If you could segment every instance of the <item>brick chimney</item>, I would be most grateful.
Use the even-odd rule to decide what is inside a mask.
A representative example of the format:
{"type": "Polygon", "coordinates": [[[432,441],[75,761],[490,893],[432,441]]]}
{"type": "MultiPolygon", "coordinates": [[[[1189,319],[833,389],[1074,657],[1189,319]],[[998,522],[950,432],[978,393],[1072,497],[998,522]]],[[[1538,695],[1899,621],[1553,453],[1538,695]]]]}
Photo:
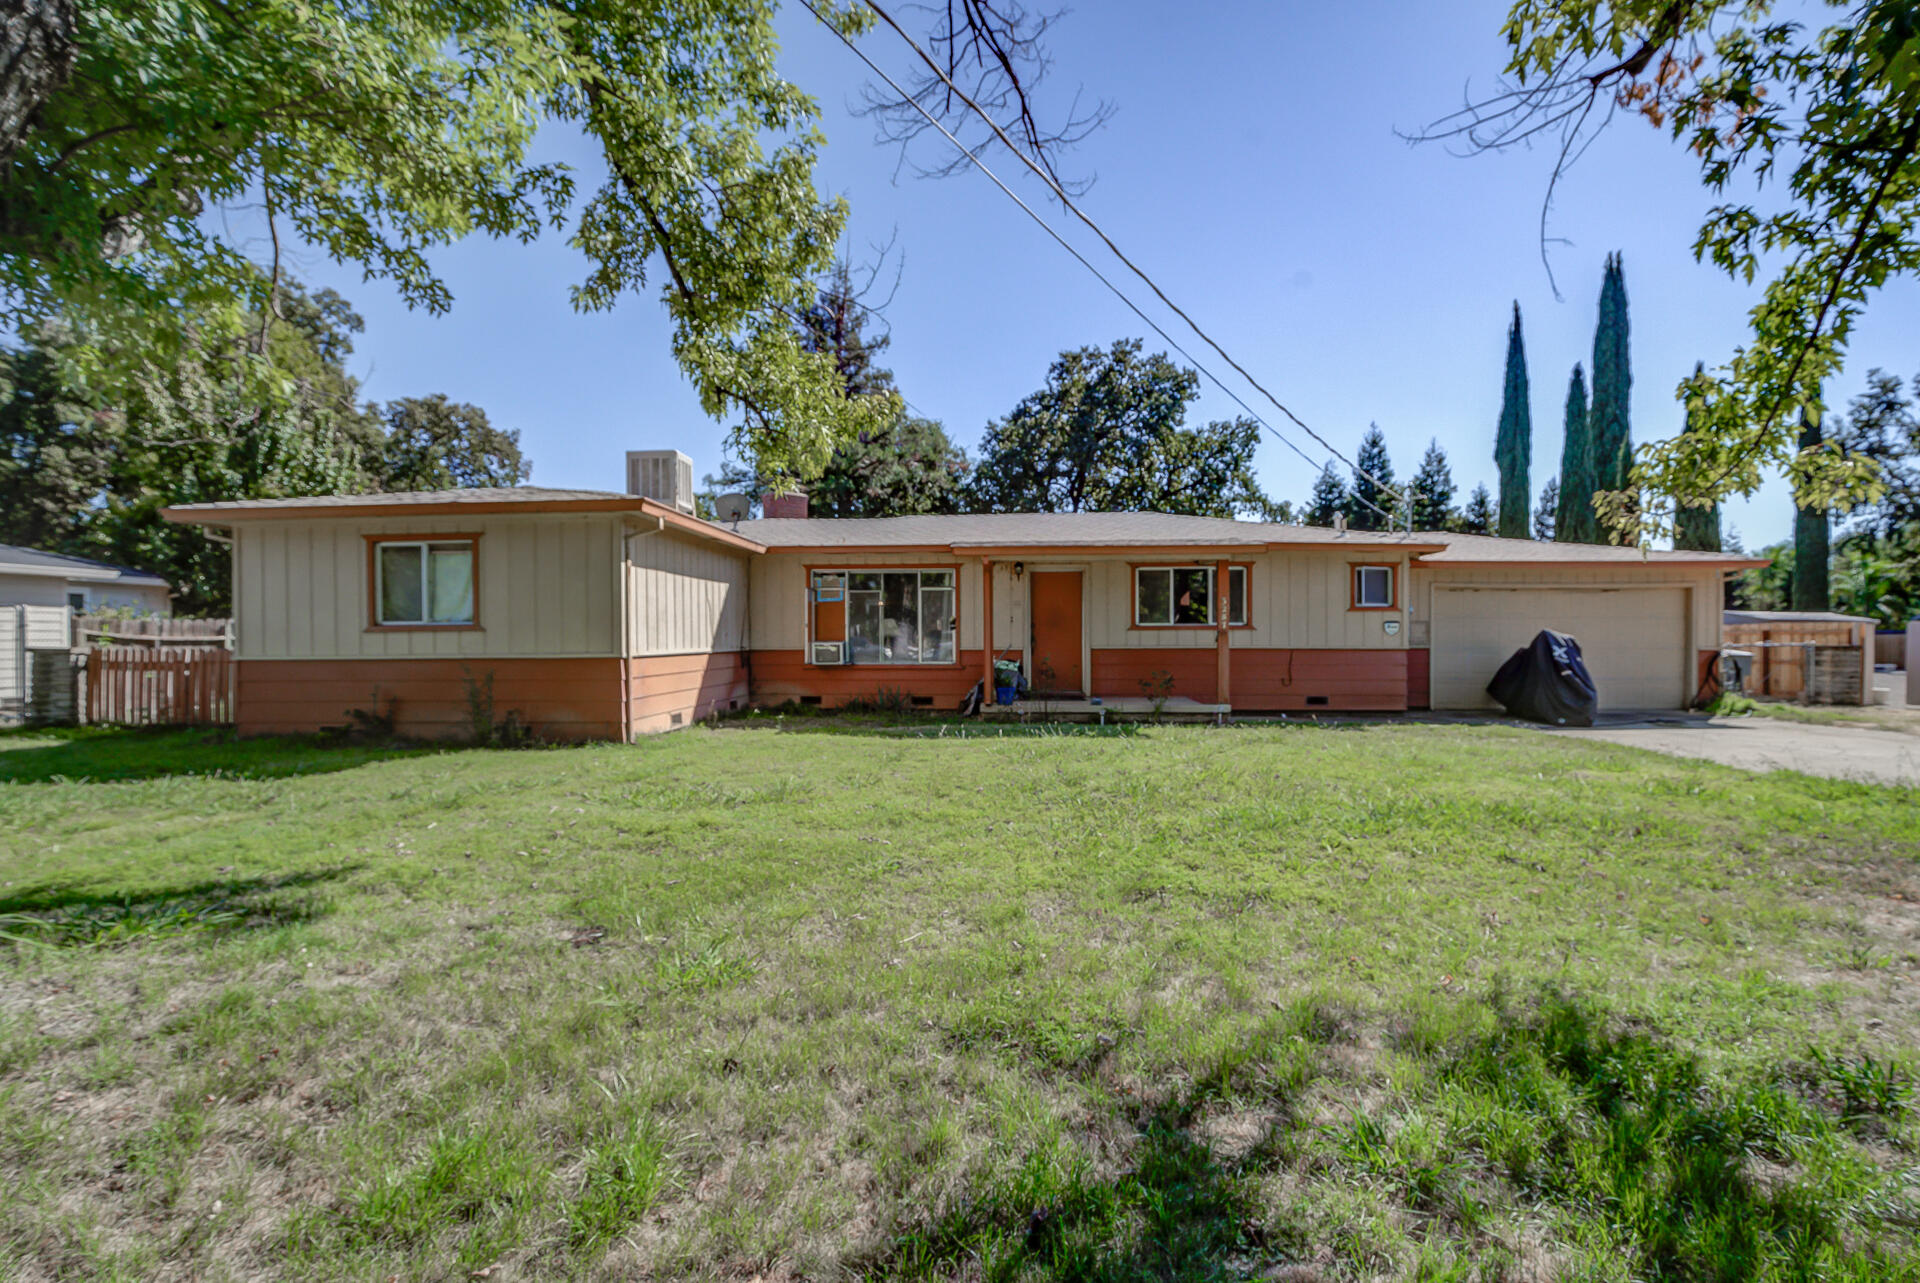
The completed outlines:
{"type": "Polygon", "coordinates": [[[764,518],[771,519],[787,518],[804,519],[808,517],[808,500],[805,492],[797,489],[784,494],[764,493],[761,497],[762,514],[764,518]]]}

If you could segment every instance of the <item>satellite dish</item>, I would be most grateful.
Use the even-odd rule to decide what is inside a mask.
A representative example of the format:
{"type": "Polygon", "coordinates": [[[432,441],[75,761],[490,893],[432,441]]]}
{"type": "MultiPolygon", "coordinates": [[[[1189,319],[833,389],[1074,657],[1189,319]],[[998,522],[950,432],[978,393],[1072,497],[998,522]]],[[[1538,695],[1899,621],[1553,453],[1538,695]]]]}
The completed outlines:
{"type": "Polygon", "coordinates": [[[716,497],[715,506],[718,519],[724,522],[737,522],[749,518],[751,502],[747,495],[738,493],[726,493],[716,497]]]}

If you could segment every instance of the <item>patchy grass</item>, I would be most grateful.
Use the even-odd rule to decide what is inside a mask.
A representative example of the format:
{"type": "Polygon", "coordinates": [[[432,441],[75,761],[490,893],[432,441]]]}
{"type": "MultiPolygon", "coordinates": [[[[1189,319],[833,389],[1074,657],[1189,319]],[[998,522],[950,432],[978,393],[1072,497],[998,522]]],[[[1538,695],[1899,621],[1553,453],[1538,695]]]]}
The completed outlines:
{"type": "Polygon", "coordinates": [[[1808,705],[1777,700],[1766,700],[1722,693],[1708,711],[1720,716],[1759,716],[1805,724],[1872,728],[1920,736],[1920,710],[1882,706],[1842,706],[1808,705]]]}
{"type": "Polygon", "coordinates": [[[373,750],[180,734],[0,735],[0,1222],[0,1276],[542,1279],[550,1277],[1915,1279],[1920,1208],[1914,1085],[1920,1029],[1920,846],[1915,791],[1722,768],[1502,727],[1008,729],[776,717],[626,746],[516,752],[373,750]]]}

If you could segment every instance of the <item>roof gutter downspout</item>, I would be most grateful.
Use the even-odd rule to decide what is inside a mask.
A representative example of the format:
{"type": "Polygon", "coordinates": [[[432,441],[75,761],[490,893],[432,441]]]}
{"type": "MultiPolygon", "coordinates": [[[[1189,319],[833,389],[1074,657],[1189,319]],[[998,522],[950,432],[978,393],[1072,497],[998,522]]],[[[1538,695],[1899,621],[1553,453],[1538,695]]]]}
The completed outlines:
{"type": "Polygon", "coordinates": [[[632,563],[632,543],[634,539],[660,533],[666,526],[665,518],[655,514],[653,529],[629,530],[624,533],[621,542],[619,606],[621,639],[620,671],[621,737],[623,743],[633,743],[634,735],[631,717],[632,697],[631,686],[632,664],[631,575],[632,563]]]}

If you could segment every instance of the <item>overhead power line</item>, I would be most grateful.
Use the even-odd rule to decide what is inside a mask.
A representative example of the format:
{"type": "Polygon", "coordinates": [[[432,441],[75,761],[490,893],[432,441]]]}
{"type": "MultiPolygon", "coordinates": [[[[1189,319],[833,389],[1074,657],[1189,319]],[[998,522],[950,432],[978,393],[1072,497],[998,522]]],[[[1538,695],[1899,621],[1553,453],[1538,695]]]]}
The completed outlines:
{"type": "MultiPolygon", "coordinates": [[[[909,102],[926,120],[987,177],[1055,242],[1065,250],[1157,335],[1238,405],[1252,418],[1317,471],[1324,466],[1314,459],[1249,405],[1243,397],[1175,339],[1153,318],[1144,311],[1137,303],[1030,206],[975,153],[957,137],[937,118],[908,93],[884,70],[875,63],[856,43],[825,20],[811,0],[800,0],[801,4],[839,38],[869,69],[905,101],[909,102]]],[[[1368,477],[1385,492],[1398,499],[1403,497],[1398,492],[1382,484],[1377,477],[1365,472],[1342,455],[1309,428],[1299,425],[1335,456],[1353,468],[1356,474],[1368,477]]],[[[1355,493],[1352,498],[1387,519],[1390,528],[1396,519],[1393,514],[1355,493]]],[[[1188,319],[1188,324],[1211,344],[1211,340],[1188,319]]],[[[1299,420],[1282,406],[1281,410],[1298,424],[1299,420]]],[[[1225,358],[1237,369],[1241,369],[1230,357],[1225,358]]],[[[1247,376],[1249,382],[1259,387],[1258,383],[1247,376]]],[[[1115,254],[1126,261],[1116,248],[1115,254]]],[[[1059,191],[1058,187],[1049,184],[1055,192],[1059,191]]],[[[1179,312],[1169,301],[1168,306],[1179,312]]],[[[1027,158],[1021,154],[1021,158],[1024,162],[1027,158]]],[[[1154,286],[1156,294],[1161,292],[1154,286]]],[[[1089,221],[1081,214],[1083,221],[1089,221]]],[[[1134,268],[1138,275],[1140,269],[1134,268]]],[[[892,25],[891,18],[886,19],[892,25]]]]}
{"type": "MultiPolygon", "coordinates": [[[[1405,502],[1404,495],[1345,456],[1277,398],[1162,290],[1158,283],[1136,264],[1090,216],[1083,212],[1055,178],[1007,135],[998,122],[946,73],[923,47],[879,4],[866,0],[867,6],[906,43],[945,87],[986,123],[1003,145],[1043,182],[1064,207],[1097,236],[1117,259],[1152,290],[1192,331],[1288,419],[1337,458],[1397,500],[1405,502]]],[[[902,97],[907,99],[978,165],[982,163],[913,99],[875,68],[902,97]]],[[[818,16],[811,3],[806,6],[818,16]]],[[[844,35],[842,41],[854,47],[844,35]]]]}

